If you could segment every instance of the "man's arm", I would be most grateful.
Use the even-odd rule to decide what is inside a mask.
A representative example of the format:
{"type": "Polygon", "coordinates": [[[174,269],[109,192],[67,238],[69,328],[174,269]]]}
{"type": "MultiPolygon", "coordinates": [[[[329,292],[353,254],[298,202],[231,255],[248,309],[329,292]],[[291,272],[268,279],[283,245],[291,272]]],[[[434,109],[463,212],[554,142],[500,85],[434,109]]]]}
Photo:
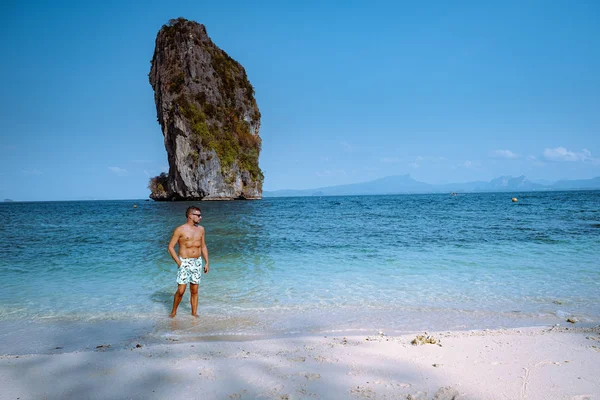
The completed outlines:
{"type": "Polygon", "coordinates": [[[178,267],[181,265],[181,261],[178,256],[177,252],[175,250],[175,246],[178,242],[180,237],[181,237],[181,231],[180,227],[179,227],[175,229],[175,230],[169,243],[168,248],[169,253],[175,262],[177,263],[178,267]]]}
{"type": "Polygon", "coordinates": [[[208,252],[205,240],[205,231],[203,228],[202,241],[201,254],[205,261],[204,272],[204,273],[208,273],[209,271],[209,263],[208,252]]]}

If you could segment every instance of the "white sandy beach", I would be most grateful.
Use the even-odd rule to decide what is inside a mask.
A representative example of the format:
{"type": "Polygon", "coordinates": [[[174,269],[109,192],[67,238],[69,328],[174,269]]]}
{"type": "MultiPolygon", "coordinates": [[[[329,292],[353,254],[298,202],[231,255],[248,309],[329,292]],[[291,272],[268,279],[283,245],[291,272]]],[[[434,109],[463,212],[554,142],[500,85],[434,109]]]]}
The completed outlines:
{"type": "Polygon", "coordinates": [[[371,336],[314,336],[246,341],[215,341],[188,343],[171,342],[164,344],[135,347],[123,350],[113,350],[105,344],[93,351],[43,355],[0,356],[0,399],[155,399],[176,398],[209,399],[576,399],[600,399],[600,328],[560,328],[556,327],[484,331],[427,333],[440,344],[410,344],[417,334],[392,337],[376,333],[371,336]]]}

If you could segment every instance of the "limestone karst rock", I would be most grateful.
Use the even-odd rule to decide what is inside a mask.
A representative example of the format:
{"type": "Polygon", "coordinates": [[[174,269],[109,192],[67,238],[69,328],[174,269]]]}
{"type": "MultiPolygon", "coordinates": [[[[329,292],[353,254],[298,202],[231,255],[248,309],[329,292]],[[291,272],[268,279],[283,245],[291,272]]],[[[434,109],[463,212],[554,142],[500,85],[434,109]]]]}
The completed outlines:
{"type": "Polygon", "coordinates": [[[152,178],[149,187],[152,192],[150,197],[155,200],[211,200],[258,199],[262,197],[263,174],[258,165],[261,142],[259,134],[261,114],[254,98],[254,90],[248,79],[244,68],[214,44],[208,36],[205,26],[179,17],[163,26],[158,33],[149,78],[154,91],[158,120],[161,126],[168,156],[169,170],[168,176],[152,178]]]}

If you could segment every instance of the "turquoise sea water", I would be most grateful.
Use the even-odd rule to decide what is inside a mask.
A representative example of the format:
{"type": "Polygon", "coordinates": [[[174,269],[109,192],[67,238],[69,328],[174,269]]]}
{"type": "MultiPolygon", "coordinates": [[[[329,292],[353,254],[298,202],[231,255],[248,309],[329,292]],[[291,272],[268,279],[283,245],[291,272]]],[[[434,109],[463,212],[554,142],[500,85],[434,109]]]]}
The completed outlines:
{"type": "Polygon", "coordinates": [[[208,337],[244,337],[335,332],[402,332],[428,330],[511,327],[565,323],[566,317],[577,317],[582,325],[600,322],[600,191],[468,194],[278,198],[250,201],[198,203],[203,211],[202,225],[206,228],[211,270],[200,285],[199,321],[189,317],[189,291],[184,298],[175,321],[167,318],[175,288],[176,265],[166,251],[173,228],[185,221],[185,209],[193,203],[159,203],[143,201],[98,201],[19,203],[0,204],[0,353],[49,350],[53,346],[65,349],[90,346],[103,339],[118,342],[143,338],[157,340],[208,337]]]}

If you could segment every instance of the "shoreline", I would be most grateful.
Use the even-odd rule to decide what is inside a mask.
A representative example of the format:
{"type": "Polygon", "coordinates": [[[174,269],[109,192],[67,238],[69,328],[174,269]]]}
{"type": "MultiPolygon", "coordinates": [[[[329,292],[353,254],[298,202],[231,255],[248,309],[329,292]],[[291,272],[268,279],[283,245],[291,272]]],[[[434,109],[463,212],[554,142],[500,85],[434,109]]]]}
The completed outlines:
{"type": "Polygon", "coordinates": [[[112,349],[108,343],[92,350],[47,354],[17,355],[0,356],[0,381],[4,382],[1,398],[146,398],[157,399],[179,395],[207,399],[312,399],[316,398],[387,399],[466,399],[600,399],[600,380],[596,373],[600,368],[600,325],[592,328],[566,327],[537,327],[489,330],[445,331],[389,336],[384,332],[367,335],[337,334],[255,339],[247,341],[212,340],[184,342],[169,341],[159,344],[136,343],[128,348],[112,349]],[[410,343],[419,335],[423,335],[418,346],[410,343]]]}
{"type": "Polygon", "coordinates": [[[577,313],[573,324],[566,321],[570,318],[553,316],[533,318],[522,316],[508,320],[499,318],[465,319],[461,313],[445,313],[442,318],[440,312],[418,313],[414,312],[410,314],[400,313],[388,315],[392,322],[388,324],[364,320],[353,315],[356,320],[343,323],[345,314],[340,314],[326,323],[299,321],[291,314],[279,315],[278,326],[272,325],[275,315],[271,316],[266,322],[247,318],[193,318],[186,314],[178,315],[174,320],[163,314],[132,318],[97,318],[92,320],[62,319],[12,320],[0,321],[0,355],[59,354],[65,352],[88,351],[99,345],[110,344],[113,349],[126,349],[133,343],[144,343],[148,345],[158,345],[167,342],[184,343],[207,342],[247,342],[264,340],[292,339],[305,337],[342,335],[351,336],[369,335],[382,330],[391,336],[417,334],[426,330],[442,332],[450,331],[455,333],[486,330],[501,331],[520,329],[539,329],[558,327],[568,330],[593,328],[600,323],[594,318],[583,318],[577,313]],[[449,323],[451,319],[465,323],[449,323]]]}

